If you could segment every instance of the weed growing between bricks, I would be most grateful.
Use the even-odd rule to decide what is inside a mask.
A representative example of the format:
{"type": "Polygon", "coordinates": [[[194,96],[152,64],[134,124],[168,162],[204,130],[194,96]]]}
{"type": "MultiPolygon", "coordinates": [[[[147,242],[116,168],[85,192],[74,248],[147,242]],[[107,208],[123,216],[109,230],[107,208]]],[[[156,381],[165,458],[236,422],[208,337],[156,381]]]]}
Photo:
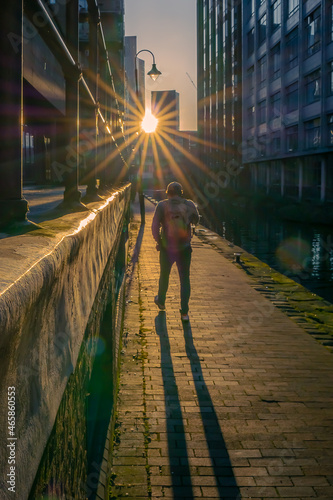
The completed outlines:
{"type": "Polygon", "coordinates": [[[147,342],[146,341],[146,333],[144,333],[148,330],[144,328],[144,320],[143,311],[145,310],[142,299],[141,294],[140,269],[140,264],[138,260],[137,270],[138,276],[138,280],[140,321],[140,329],[139,331],[141,347],[141,355],[140,355],[142,375],[143,385],[143,404],[144,408],[143,412],[144,430],[144,441],[147,477],[148,493],[149,498],[153,497],[152,496],[151,477],[151,473],[150,466],[148,460],[148,450],[149,444],[151,440],[150,436],[149,419],[147,415],[146,389],[145,366],[145,360],[148,356],[146,349],[147,342]]]}
{"type": "MultiPolygon", "coordinates": [[[[119,414],[116,409],[114,416],[114,424],[112,436],[113,438],[111,444],[111,449],[110,453],[112,454],[114,450],[118,447],[120,443],[121,429],[121,423],[119,419],[119,414]]],[[[119,497],[112,494],[115,486],[115,482],[117,475],[112,469],[108,478],[108,496],[109,500],[115,500],[119,497]]],[[[117,380],[117,401],[118,399],[120,376],[120,371],[119,369],[117,380]]],[[[110,464],[107,465],[110,466],[110,464]]]]}

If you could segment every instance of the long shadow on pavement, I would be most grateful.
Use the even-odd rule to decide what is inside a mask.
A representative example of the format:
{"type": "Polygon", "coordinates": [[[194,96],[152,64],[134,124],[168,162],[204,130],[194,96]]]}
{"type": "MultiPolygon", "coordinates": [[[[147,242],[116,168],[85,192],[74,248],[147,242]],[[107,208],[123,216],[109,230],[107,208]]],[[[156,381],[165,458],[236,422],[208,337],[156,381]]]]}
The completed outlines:
{"type": "Polygon", "coordinates": [[[166,413],[166,417],[168,448],[170,470],[170,474],[172,479],[173,499],[194,499],[186,441],[185,432],[180,401],[172,360],[171,356],[170,345],[167,328],[165,312],[160,312],[155,319],[155,324],[156,332],[160,339],[161,361],[161,367],[163,382],[166,413]],[[174,428],[177,427],[177,434],[174,428]]]}
{"type": "Polygon", "coordinates": [[[197,351],[194,345],[192,332],[190,322],[186,323],[184,321],[183,325],[186,353],[190,362],[193,379],[198,399],[205,435],[210,457],[216,480],[220,499],[229,499],[238,500],[241,498],[240,491],[237,485],[236,479],[233,473],[233,469],[213,403],[204,379],[200,361],[197,351]],[[206,410],[211,409],[211,411],[206,410]]]}
{"type": "Polygon", "coordinates": [[[141,224],[139,232],[137,236],[135,247],[134,246],[131,262],[134,266],[135,265],[138,259],[142,243],[145,228],[145,224],[141,224]]]}

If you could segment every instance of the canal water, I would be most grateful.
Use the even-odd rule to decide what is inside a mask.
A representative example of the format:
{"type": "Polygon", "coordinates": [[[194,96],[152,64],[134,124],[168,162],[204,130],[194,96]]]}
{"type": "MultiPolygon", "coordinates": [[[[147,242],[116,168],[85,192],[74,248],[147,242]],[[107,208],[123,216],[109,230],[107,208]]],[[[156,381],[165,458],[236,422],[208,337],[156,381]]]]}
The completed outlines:
{"type": "Polygon", "coordinates": [[[231,206],[226,203],[214,203],[207,209],[202,222],[208,227],[229,241],[249,252],[273,268],[302,284],[306,288],[333,303],[333,242],[332,227],[323,225],[319,226],[283,220],[275,215],[273,211],[262,209],[250,210],[245,207],[231,206]]]}

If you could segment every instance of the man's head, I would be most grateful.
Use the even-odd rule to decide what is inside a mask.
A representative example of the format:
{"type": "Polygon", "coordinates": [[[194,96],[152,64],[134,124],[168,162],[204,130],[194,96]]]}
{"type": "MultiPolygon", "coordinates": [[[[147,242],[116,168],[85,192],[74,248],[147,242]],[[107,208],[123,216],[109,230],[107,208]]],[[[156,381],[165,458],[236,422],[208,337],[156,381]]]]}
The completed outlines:
{"type": "Polygon", "coordinates": [[[168,184],[167,188],[166,193],[168,197],[178,196],[182,196],[183,192],[183,189],[181,184],[177,182],[172,182],[168,184]]]}

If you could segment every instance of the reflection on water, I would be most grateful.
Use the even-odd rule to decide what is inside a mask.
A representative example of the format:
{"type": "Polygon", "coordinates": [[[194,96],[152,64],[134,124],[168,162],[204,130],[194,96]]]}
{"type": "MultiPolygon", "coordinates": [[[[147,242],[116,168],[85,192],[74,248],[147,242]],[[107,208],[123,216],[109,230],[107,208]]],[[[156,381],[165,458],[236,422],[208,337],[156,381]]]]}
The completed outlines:
{"type": "Polygon", "coordinates": [[[214,213],[214,216],[206,214],[203,218],[204,224],[228,240],[239,246],[274,268],[300,283],[308,289],[333,303],[333,250],[332,231],[330,227],[309,225],[281,220],[272,213],[265,210],[255,212],[245,208],[229,206],[225,203],[217,203],[209,209],[210,214],[214,213]]]}

